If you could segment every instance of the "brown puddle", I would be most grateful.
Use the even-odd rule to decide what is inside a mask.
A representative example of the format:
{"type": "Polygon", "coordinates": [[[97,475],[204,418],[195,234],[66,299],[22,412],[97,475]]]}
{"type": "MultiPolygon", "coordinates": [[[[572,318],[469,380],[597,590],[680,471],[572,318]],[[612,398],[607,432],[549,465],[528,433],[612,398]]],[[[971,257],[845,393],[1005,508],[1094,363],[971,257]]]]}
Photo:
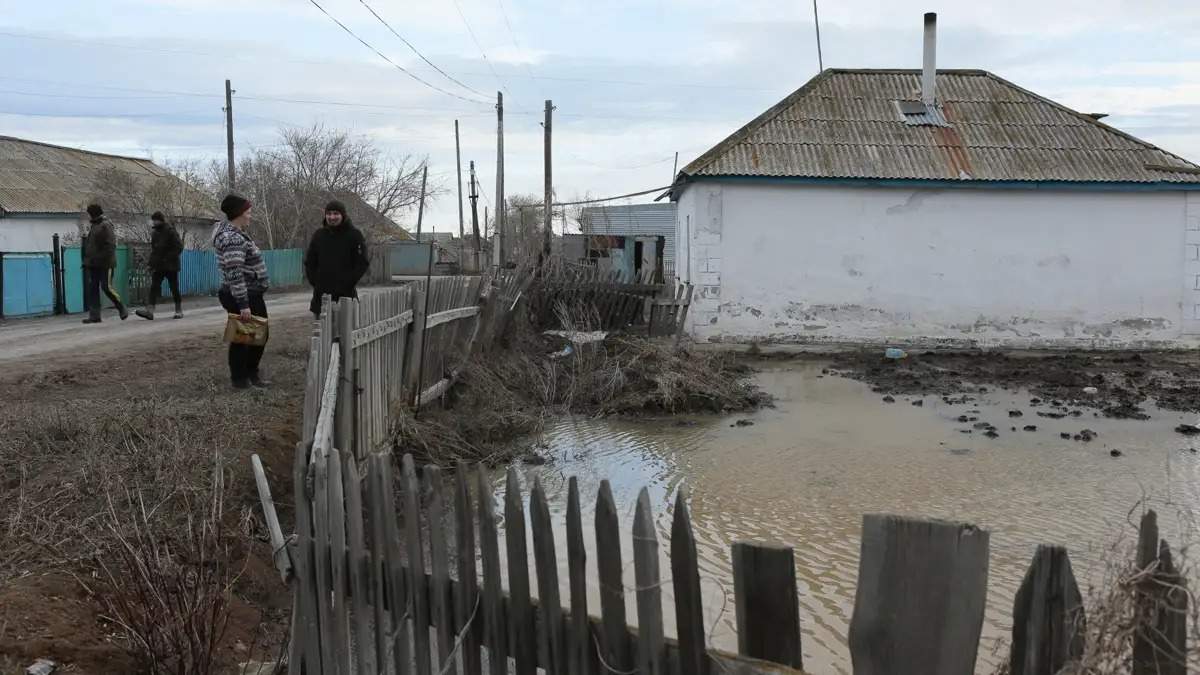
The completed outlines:
{"type": "MultiPolygon", "coordinates": [[[[1194,524],[1180,525],[1200,504],[1200,456],[1191,451],[1198,443],[1172,431],[1179,422],[1195,422],[1194,416],[1146,407],[1150,421],[1105,419],[1086,409],[1082,417],[1051,419],[1037,416],[1028,394],[991,390],[964,404],[946,404],[940,397],[926,396],[922,407],[912,406],[913,396],[896,396],[896,403],[886,403],[864,383],[822,373],[823,364],[810,361],[768,363],[757,379],[777,400],[777,407],[747,416],[695,418],[695,426],[680,426],[681,419],[642,421],[564,419],[546,429],[545,439],[555,459],[546,465],[519,468],[527,489],[536,475],[548,492],[561,550],[569,475],[579,477],[586,533],[592,531],[595,494],[601,480],[609,478],[622,520],[623,560],[632,561],[629,533],[638,490],[648,487],[659,528],[660,552],[668,548],[671,498],[679,485],[688,487],[700,556],[705,605],[715,646],[736,650],[729,546],[738,539],[776,541],[795,547],[806,670],[816,673],[850,673],[846,634],[853,607],[862,514],[881,512],[968,521],[991,531],[990,594],[977,671],[989,673],[1001,658],[991,652],[996,639],[1008,636],[1012,600],[1037,543],[1066,544],[1082,587],[1100,580],[1107,549],[1122,535],[1128,536],[1127,516],[1144,494],[1159,512],[1164,534],[1174,544],[1195,538],[1194,524]],[[971,422],[959,423],[961,414],[994,425],[1000,436],[990,439],[971,422]],[[1098,433],[1090,444],[1061,438],[1060,433],[1077,434],[1086,427],[1098,433]],[[754,421],[752,426],[730,426],[743,419],[754,421]],[[1009,418],[1009,410],[1023,410],[1023,417],[1009,418]]],[[[590,610],[598,615],[593,537],[589,536],[590,610]]],[[[630,621],[636,618],[632,564],[626,564],[626,594],[630,621]]],[[[675,634],[669,579],[663,587],[667,632],[675,634]]],[[[559,559],[561,584],[566,585],[566,560],[559,559]]],[[[497,473],[495,490],[503,494],[503,474],[497,473]]]]}

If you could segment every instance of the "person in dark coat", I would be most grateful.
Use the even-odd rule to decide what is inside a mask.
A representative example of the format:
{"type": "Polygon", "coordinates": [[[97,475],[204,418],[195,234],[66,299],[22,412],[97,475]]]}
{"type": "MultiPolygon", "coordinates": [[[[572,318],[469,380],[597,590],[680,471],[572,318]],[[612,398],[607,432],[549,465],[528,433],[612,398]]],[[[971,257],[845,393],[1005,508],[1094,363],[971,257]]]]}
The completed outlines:
{"type": "Polygon", "coordinates": [[[162,281],[166,280],[173,298],[175,310],[174,319],[183,318],[179,281],[180,260],[183,249],[183,243],[177,231],[167,220],[163,212],[156,212],[151,216],[152,224],[151,249],[149,264],[152,274],[149,303],[145,309],[140,309],[135,312],[139,317],[150,320],[154,319],[155,307],[160,295],[162,281]]]}
{"type": "Polygon", "coordinates": [[[334,302],[343,297],[357,298],[356,285],[369,269],[368,249],[364,236],[352,223],[342,202],[334,200],[326,204],[323,225],[314,233],[304,258],[306,277],[314,289],[310,309],[315,317],[319,317],[321,309],[321,297],[329,294],[334,302]]]}
{"type": "Polygon", "coordinates": [[[87,271],[87,296],[89,316],[82,321],[86,324],[101,323],[101,313],[100,296],[102,290],[117,310],[122,321],[127,319],[129,314],[120,297],[112,288],[112,274],[116,264],[116,235],[111,222],[104,214],[102,207],[98,204],[92,203],[86,209],[90,221],[90,225],[83,253],[83,264],[87,271]]]}

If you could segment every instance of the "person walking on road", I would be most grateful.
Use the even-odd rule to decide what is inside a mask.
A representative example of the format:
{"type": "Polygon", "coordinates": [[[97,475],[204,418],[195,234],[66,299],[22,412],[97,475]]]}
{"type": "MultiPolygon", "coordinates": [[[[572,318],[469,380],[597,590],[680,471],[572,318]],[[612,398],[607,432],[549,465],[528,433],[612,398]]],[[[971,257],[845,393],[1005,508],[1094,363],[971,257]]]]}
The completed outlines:
{"type": "Polygon", "coordinates": [[[103,215],[103,208],[98,204],[92,203],[86,209],[90,221],[90,225],[83,255],[83,263],[88,273],[87,297],[89,312],[89,316],[83,320],[84,324],[101,323],[101,313],[100,296],[102,290],[117,310],[121,320],[127,319],[129,314],[120,297],[112,288],[112,274],[116,264],[116,236],[111,221],[103,215]]]}
{"type": "Polygon", "coordinates": [[[155,307],[159,297],[163,280],[167,281],[174,303],[175,311],[173,319],[183,318],[179,281],[180,259],[183,248],[183,243],[177,231],[167,220],[163,213],[159,211],[151,215],[152,225],[151,248],[149,263],[152,273],[149,304],[145,309],[140,309],[135,312],[139,317],[149,320],[155,319],[155,307]]]}
{"type": "MultiPolygon", "coordinates": [[[[266,319],[268,315],[264,295],[270,286],[267,271],[260,249],[245,231],[250,221],[251,202],[237,194],[228,194],[219,206],[227,218],[214,227],[213,242],[223,280],[218,295],[221,306],[229,313],[239,315],[243,321],[248,321],[254,316],[266,319]]],[[[259,367],[265,347],[231,343],[227,354],[233,388],[266,387],[267,383],[260,376],[259,367]]]]}
{"type": "Polygon", "coordinates": [[[330,295],[334,302],[344,297],[357,298],[356,285],[366,273],[369,267],[367,244],[363,235],[352,223],[342,202],[335,200],[326,204],[323,224],[314,234],[307,249],[304,260],[306,277],[313,288],[313,295],[309,310],[319,319],[322,295],[330,295]]]}

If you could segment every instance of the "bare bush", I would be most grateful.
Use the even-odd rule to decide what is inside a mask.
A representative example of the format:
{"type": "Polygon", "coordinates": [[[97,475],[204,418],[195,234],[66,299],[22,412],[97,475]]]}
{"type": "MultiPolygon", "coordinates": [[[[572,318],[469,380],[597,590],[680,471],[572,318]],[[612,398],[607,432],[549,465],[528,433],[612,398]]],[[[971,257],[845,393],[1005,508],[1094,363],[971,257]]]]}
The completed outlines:
{"type": "Polygon", "coordinates": [[[203,492],[183,490],[170,494],[160,503],[146,504],[142,490],[127,490],[107,494],[107,529],[112,539],[111,555],[96,558],[103,584],[99,591],[112,622],[119,627],[146,671],[154,675],[206,675],[215,672],[217,649],[228,625],[230,597],[237,575],[233,568],[230,535],[225,528],[225,502],[223,469],[218,455],[214,465],[211,487],[203,492]],[[185,514],[183,527],[167,531],[158,524],[164,513],[185,514]]]}

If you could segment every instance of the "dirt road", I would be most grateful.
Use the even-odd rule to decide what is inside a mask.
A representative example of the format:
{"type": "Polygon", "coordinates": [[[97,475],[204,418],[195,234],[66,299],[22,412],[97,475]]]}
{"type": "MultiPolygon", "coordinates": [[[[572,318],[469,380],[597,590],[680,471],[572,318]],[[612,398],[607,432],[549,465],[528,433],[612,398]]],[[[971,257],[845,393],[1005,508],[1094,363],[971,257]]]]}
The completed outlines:
{"type": "MultiPolygon", "coordinates": [[[[226,313],[212,297],[188,301],[184,307],[185,319],[173,320],[168,305],[160,305],[160,318],[150,322],[131,315],[127,321],[120,321],[114,310],[105,310],[103,323],[96,325],[81,324],[82,314],[0,323],[0,367],[6,375],[26,373],[88,361],[94,362],[99,353],[109,357],[147,349],[148,345],[170,342],[177,338],[212,336],[215,345],[220,342],[226,313]]],[[[288,319],[307,314],[311,295],[307,292],[268,294],[268,310],[273,319],[288,319]]]]}

